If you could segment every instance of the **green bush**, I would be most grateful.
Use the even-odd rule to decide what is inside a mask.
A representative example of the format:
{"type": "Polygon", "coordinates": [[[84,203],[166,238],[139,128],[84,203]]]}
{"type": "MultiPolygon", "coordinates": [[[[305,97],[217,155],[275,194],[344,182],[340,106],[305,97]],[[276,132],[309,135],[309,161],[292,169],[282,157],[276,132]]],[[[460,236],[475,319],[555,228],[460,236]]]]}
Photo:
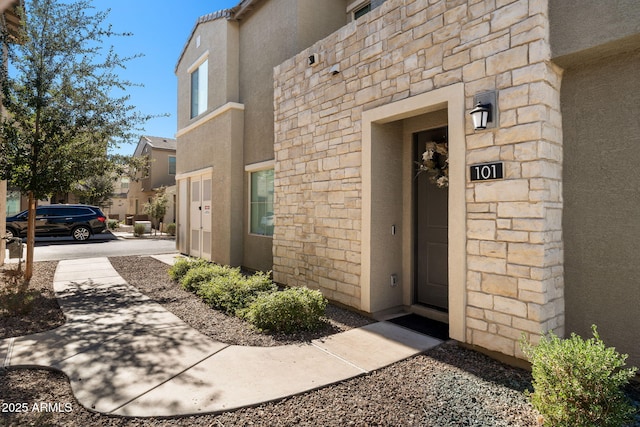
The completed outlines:
{"type": "Polygon", "coordinates": [[[197,266],[207,265],[209,262],[203,259],[184,258],[180,258],[169,268],[168,273],[172,280],[179,282],[182,278],[188,271],[190,269],[197,266]]]}
{"type": "Polygon", "coordinates": [[[135,224],[134,227],[134,236],[138,237],[142,236],[145,232],[146,227],[145,226],[144,224],[135,224]]]}
{"type": "Polygon", "coordinates": [[[277,286],[271,281],[269,273],[260,272],[248,277],[243,276],[237,269],[237,274],[232,274],[225,276],[219,275],[208,282],[203,284],[198,291],[198,294],[202,299],[213,307],[229,314],[236,315],[249,306],[259,295],[277,291],[277,286]]]}
{"type": "Polygon", "coordinates": [[[636,411],[621,389],[635,374],[637,368],[623,369],[627,356],[617,353],[614,348],[607,348],[600,338],[595,325],[592,326],[593,338],[585,340],[573,333],[570,338],[562,340],[552,333],[542,337],[540,342],[536,347],[522,339],[521,344],[524,353],[532,363],[532,369],[534,392],[528,394],[531,402],[544,418],[544,425],[558,427],[580,426],[617,427],[631,421],[636,411]]]}
{"type": "Polygon", "coordinates": [[[176,224],[174,223],[170,223],[165,226],[165,232],[170,235],[173,236],[175,236],[176,230],[176,224]]]}
{"type": "Polygon", "coordinates": [[[321,318],[325,312],[327,301],[319,291],[302,287],[290,288],[280,292],[260,295],[241,315],[260,330],[289,333],[302,330],[314,330],[322,324],[321,318]]]}
{"type": "Polygon", "coordinates": [[[180,281],[183,288],[189,291],[196,292],[205,284],[215,278],[221,278],[233,277],[237,275],[241,277],[240,269],[210,263],[193,266],[187,272],[180,281]]]}
{"type": "Polygon", "coordinates": [[[114,230],[118,229],[120,224],[118,220],[109,220],[108,222],[108,226],[109,230],[114,230]]]}

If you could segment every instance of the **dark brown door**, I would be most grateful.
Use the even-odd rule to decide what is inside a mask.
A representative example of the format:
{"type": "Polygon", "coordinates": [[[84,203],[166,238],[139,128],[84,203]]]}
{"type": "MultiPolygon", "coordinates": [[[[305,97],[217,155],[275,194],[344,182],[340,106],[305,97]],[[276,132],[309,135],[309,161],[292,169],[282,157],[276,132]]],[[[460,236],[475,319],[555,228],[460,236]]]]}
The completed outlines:
{"type": "MultiPolygon", "coordinates": [[[[415,302],[433,308],[443,311],[448,311],[448,187],[438,187],[429,174],[424,172],[417,175],[414,185],[415,189],[415,228],[416,232],[415,259],[415,302]]],[[[441,142],[446,141],[448,128],[444,127],[414,134],[416,160],[421,161],[427,143],[432,141],[441,142]]]]}

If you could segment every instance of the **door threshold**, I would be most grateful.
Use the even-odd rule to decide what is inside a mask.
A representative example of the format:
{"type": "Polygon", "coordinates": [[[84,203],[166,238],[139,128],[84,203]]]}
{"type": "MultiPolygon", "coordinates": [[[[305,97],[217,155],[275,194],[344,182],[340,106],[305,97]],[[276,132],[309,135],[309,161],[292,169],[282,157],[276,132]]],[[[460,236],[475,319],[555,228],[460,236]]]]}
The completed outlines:
{"type": "Polygon", "coordinates": [[[414,313],[420,316],[424,317],[448,324],[449,322],[449,315],[448,313],[424,306],[416,304],[412,304],[409,309],[409,312],[414,313]]]}

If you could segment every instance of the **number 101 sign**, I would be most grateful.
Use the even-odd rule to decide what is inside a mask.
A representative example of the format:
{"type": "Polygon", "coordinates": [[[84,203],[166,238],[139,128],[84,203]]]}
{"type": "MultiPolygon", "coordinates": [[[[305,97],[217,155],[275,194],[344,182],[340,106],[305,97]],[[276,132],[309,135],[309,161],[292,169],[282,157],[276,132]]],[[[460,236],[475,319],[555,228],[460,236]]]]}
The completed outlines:
{"type": "Polygon", "coordinates": [[[503,179],[503,162],[494,162],[492,163],[478,164],[470,166],[470,171],[471,181],[481,181],[488,180],[503,179]]]}

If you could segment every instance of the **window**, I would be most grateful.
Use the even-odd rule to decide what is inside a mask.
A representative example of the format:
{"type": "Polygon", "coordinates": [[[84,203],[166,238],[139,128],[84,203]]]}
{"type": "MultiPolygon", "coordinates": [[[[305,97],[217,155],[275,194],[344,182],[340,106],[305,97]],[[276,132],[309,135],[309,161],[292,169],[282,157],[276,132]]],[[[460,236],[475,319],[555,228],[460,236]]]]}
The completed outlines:
{"type": "Polygon", "coordinates": [[[16,214],[20,212],[20,202],[21,196],[19,191],[13,190],[8,190],[7,194],[6,213],[7,216],[11,216],[16,214]]]}
{"type": "Polygon", "coordinates": [[[128,189],[129,187],[130,182],[129,178],[122,178],[121,181],[121,189],[128,189]]]}
{"type": "Polygon", "coordinates": [[[366,14],[371,11],[371,4],[369,3],[365,5],[358,8],[359,9],[354,10],[353,14],[354,20],[355,20],[366,14]]]}
{"type": "Polygon", "coordinates": [[[267,169],[250,173],[250,233],[255,234],[269,236],[273,236],[274,220],[273,206],[274,196],[274,169],[267,169]]]}
{"type": "Polygon", "coordinates": [[[208,80],[208,61],[206,58],[191,74],[191,119],[203,113],[207,108],[208,80]]]}
{"type": "Polygon", "coordinates": [[[168,174],[171,175],[175,175],[176,173],[176,157],[174,156],[169,156],[168,159],[168,174]]]}

